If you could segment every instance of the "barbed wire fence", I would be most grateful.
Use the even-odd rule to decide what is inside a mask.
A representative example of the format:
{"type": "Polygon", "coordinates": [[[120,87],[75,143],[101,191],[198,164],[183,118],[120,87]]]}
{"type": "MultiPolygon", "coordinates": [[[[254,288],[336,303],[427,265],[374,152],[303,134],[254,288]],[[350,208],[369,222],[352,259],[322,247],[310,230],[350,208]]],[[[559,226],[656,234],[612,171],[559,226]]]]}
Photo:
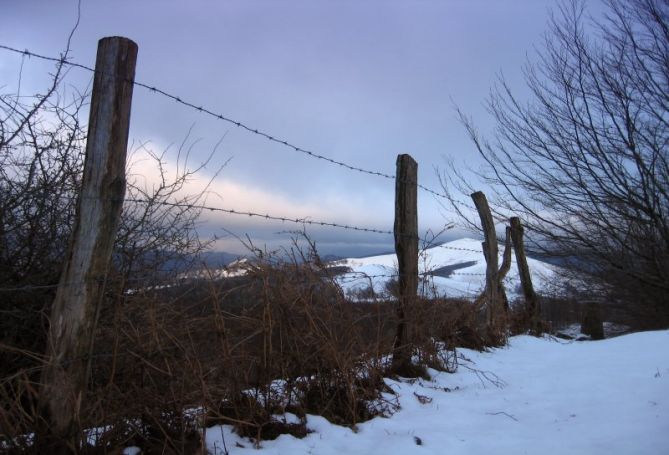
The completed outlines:
{"type": "MultiPolygon", "coordinates": [[[[210,108],[195,103],[156,86],[133,80],[134,85],[155,94],[166,98],[182,106],[232,125],[254,135],[262,137],[269,141],[314,159],[320,160],[330,165],[339,166],[347,170],[391,180],[396,180],[396,176],[385,172],[367,169],[338,160],[299,146],[294,143],[234,119],[229,116],[210,108]]],[[[262,220],[286,222],[309,226],[327,227],[360,232],[384,235],[404,235],[391,230],[372,227],[365,227],[331,221],[319,220],[308,217],[296,218],[277,214],[261,213],[253,211],[216,207],[203,204],[193,204],[181,202],[156,201],[128,198],[123,202],[138,203],[152,203],[169,207],[224,213],[229,215],[240,216],[262,220]]],[[[0,49],[27,57],[58,63],[57,64],[84,70],[96,74],[96,69],[67,59],[65,55],[54,57],[40,54],[27,49],[23,50],[6,45],[0,44],[0,49]]],[[[471,205],[455,199],[448,195],[430,188],[418,182],[408,181],[427,193],[441,199],[445,199],[468,209],[474,209],[471,205]]],[[[428,240],[423,237],[422,242],[426,249],[437,247],[455,251],[482,254],[482,250],[435,244],[434,239],[428,240]]],[[[56,288],[59,284],[27,285],[14,288],[0,288],[0,292],[19,291],[56,288]]],[[[485,274],[452,272],[451,275],[485,276],[485,274]]],[[[399,276],[395,275],[373,275],[366,278],[390,278],[399,276]]],[[[65,285],[80,285],[83,283],[68,283],[65,285]]]]}
{"type": "MultiPolygon", "coordinates": [[[[396,176],[384,172],[366,169],[341,161],[326,156],[299,146],[293,143],[225,115],[203,105],[200,105],[153,85],[137,81],[131,81],[134,85],[167,98],[181,105],[242,129],[249,133],[263,137],[272,142],[286,147],[315,159],[321,160],[347,169],[369,175],[376,176],[395,181],[396,176]]],[[[32,57],[85,70],[94,73],[95,69],[85,65],[68,60],[63,57],[58,58],[47,56],[33,52],[27,49],[23,50],[0,44],[0,49],[25,56],[32,57]]],[[[430,188],[418,182],[407,182],[416,183],[418,188],[439,198],[450,199],[448,195],[430,188]]],[[[471,204],[455,200],[456,203],[471,209],[471,204]]]]}
{"type": "MultiPolygon", "coordinates": [[[[97,343],[94,331],[88,331],[89,342],[78,342],[83,348],[53,355],[46,349],[44,354],[24,350],[19,354],[35,356],[37,366],[0,378],[0,385],[13,383],[18,374],[27,385],[30,381],[40,389],[40,394],[55,396],[66,395],[57,393],[43,393],[51,387],[55,389],[59,385],[49,381],[49,372],[53,367],[74,372],[87,370],[89,376],[94,365],[90,360],[96,360],[103,364],[109,363],[109,358],[114,360],[107,385],[117,387],[124,382],[115,383],[116,360],[122,358],[139,361],[143,388],[144,366],[163,372],[151,363],[154,356],[165,362],[166,370],[170,370],[167,353],[174,352],[174,359],[184,365],[183,359],[191,358],[199,366],[209,357],[219,360],[222,354],[218,349],[202,349],[207,344],[198,343],[198,337],[193,338],[194,330],[200,327],[196,324],[185,324],[184,332],[185,336],[174,336],[172,332],[166,332],[168,340],[164,343],[158,339],[164,334],[157,328],[160,323],[170,328],[177,322],[181,325],[182,319],[198,321],[196,314],[202,315],[202,320],[213,321],[216,340],[229,337],[229,333],[224,331],[223,318],[233,322],[230,326],[239,325],[239,340],[233,339],[234,343],[231,348],[227,340],[223,341],[224,346],[223,355],[229,356],[231,351],[262,334],[263,354],[271,357],[275,351],[271,348],[274,326],[272,308],[281,302],[281,296],[271,295],[274,291],[271,287],[279,283],[277,293],[283,292],[288,294],[285,308],[293,314],[296,298],[290,293],[297,291],[299,300],[304,299],[304,308],[316,307],[320,301],[311,299],[313,294],[323,294],[326,309],[339,303],[347,311],[365,309],[360,317],[356,312],[354,324],[372,333],[377,332],[374,348],[377,353],[382,353],[381,343],[386,337],[383,332],[392,325],[397,329],[394,340],[385,347],[392,353],[392,363],[395,368],[395,360],[402,351],[409,352],[409,362],[412,358],[414,340],[399,338],[407,319],[403,313],[394,309],[404,307],[415,313],[414,319],[423,318],[425,327],[443,336],[442,322],[436,323],[428,316],[441,313],[454,333],[458,332],[450,314],[441,310],[455,306],[458,310],[478,312],[476,301],[481,294],[482,281],[479,277],[486,277],[486,273],[458,271],[459,268],[468,268],[462,257],[484,256],[482,249],[455,245],[439,244],[439,236],[454,225],[448,222],[437,234],[429,230],[420,238],[417,223],[417,194],[419,189],[437,198],[447,200],[462,207],[473,208],[469,205],[428,187],[418,181],[415,161],[408,155],[398,156],[396,175],[385,172],[363,168],[299,146],[289,141],[253,127],[246,123],[240,122],[211,108],[202,106],[155,86],[125,79],[125,81],[147,90],[151,93],[168,99],[183,107],[235,126],[248,133],[258,136],[302,155],[345,170],[396,182],[395,224],[392,230],[377,226],[366,226],[353,222],[341,222],[337,220],[308,216],[297,217],[278,213],[265,213],[247,208],[237,208],[223,207],[207,204],[203,193],[183,197],[174,192],[168,194],[165,200],[153,198],[150,191],[129,191],[144,197],[129,197],[117,192],[115,198],[109,197],[108,186],[99,185],[88,193],[86,183],[90,162],[96,167],[95,159],[91,159],[87,148],[84,176],[80,190],[73,189],[71,198],[77,205],[74,217],[78,217],[74,225],[71,245],[64,271],[70,267],[75,252],[84,251],[87,247],[77,249],[77,226],[88,221],[93,230],[106,223],[103,235],[94,234],[96,238],[102,237],[113,245],[117,230],[121,208],[125,205],[131,209],[136,208],[133,204],[147,205],[146,212],[139,209],[137,213],[147,213],[159,206],[166,210],[158,210],[161,221],[164,214],[190,212],[200,215],[207,212],[221,214],[232,217],[250,218],[259,221],[276,222],[302,226],[306,239],[315,252],[315,246],[306,235],[306,227],[342,230],[373,235],[394,237],[397,260],[392,266],[379,266],[375,264],[373,268],[356,270],[352,260],[342,263],[323,264],[319,259],[311,262],[312,256],[299,252],[286,262],[275,263],[271,261],[251,263],[248,278],[245,273],[241,282],[219,280],[219,278],[232,278],[240,276],[232,274],[217,274],[217,270],[207,276],[207,265],[203,267],[204,274],[192,273],[192,268],[181,274],[176,268],[162,270],[151,268],[135,275],[131,265],[122,270],[113,270],[114,266],[97,267],[94,272],[74,275],[63,273],[58,283],[40,283],[38,278],[32,279],[35,283],[26,283],[20,286],[0,286],[0,293],[19,293],[37,291],[49,291],[27,296],[31,299],[37,297],[45,301],[52,298],[50,291],[57,290],[55,301],[62,300],[71,308],[92,308],[91,302],[96,300],[95,317],[100,315],[99,310],[109,301],[114,300],[114,326],[105,328],[106,332],[96,335],[107,344],[97,343]],[[411,249],[411,254],[403,254],[408,244],[407,238],[418,243],[421,254],[437,248],[459,252],[460,263],[429,270],[428,260],[424,260],[422,270],[419,265],[420,257],[414,257],[415,249],[411,249]],[[114,222],[82,220],[81,213],[86,213],[85,205],[97,204],[104,208],[99,213],[111,214],[110,206],[118,210],[108,218],[115,218],[116,227],[109,228],[114,222]],[[394,300],[394,305],[357,305],[364,300],[357,300],[355,294],[348,295],[348,290],[355,291],[355,287],[344,286],[359,283],[368,283],[373,303],[387,303],[394,300]],[[161,303],[148,309],[146,316],[150,321],[153,341],[146,343],[142,342],[142,306],[151,306],[157,302],[161,303]],[[123,334],[116,333],[125,320],[120,318],[125,311],[130,322],[140,314],[137,334],[133,322],[128,333],[122,329],[123,334]],[[71,297],[62,297],[76,293],[89,295],[93,289],[97,294],[95,299],[89,299],[81,306],[71,297]],[[235,305],[238,299],[244,300],[238,315],[231,309],[218,308],[227,305],[235,305]],[[203,306],[201,294],[208,292],[212,303],[212,310],[203,306]],[[369,323],[378,325],[378,329],[371,330],[360,324],[364,317],[369,323]],[[463,278],[445,282],[441,281],[435,286],[436,280],[450,277],[463,278]],[[166,311],[165,320],[156,321],[155,315],[166,311]],[[139,299],[125,298],[132,293],[142,293],[139,299]],[[253,310],[262,310],[262,314],[254,315],[246,312],[249,308],[253,310]],[[249,325],[255,325],[254,330],[244,330],[249,325]],[[260,290],[254,288],[259,284],[266,287],[260,290]],[[401,166],[402,159],[411,166],[401,166]],[[300,259],[300,253],[304,263],[292,262],[300,259]],[[168,289],[183,284],[183,288],[168,289]],[[31,379],[40,373],[41,379],[31,379]],[[70,278],[84,278],[80,282],[70,278]],[[207,311],[215,311],[213,318],[207,311]],[[234,295],[241,289],[243,294],[234,295]],[[410,295],[407,290],[414,287],[410,295]],[[414,170],[407,171],[412,165],[414,170]],[[414,220],[405,220],[413,216],[414,220]],[[182,343],[182,337],[187,341],[182,343]]],[[[69,61],[63,56],[56,58],[37,54],[27,50],[23,51],[0,44],[0,49],[20,54],[22,58],[33,57],[92,72],[96,75],[91,105],[96,106],[96,96],[100,93],[98,76],[103,73],[84,65],[69,61]]],[[[126,141],[123,146],[123,155],[117,150],[114,156],[123,158],[119,167],[102,163],[95,172],[102,168],[107,181],[124,182],[124,166],[126,141]],[[114,174],[105,172],[112,168],[119,172],[114,174]]],[[[108,95],[103,98],[108,104],[126,105],[129,111],[132,89],[129,93],[108,95]]],[[[110,264],[111,246],[106,254],[95,255],[95,251],[87,256],[99,258],[96,264],[110,264]]],[[[126,368],[131,369],[135,366],[130,360],[119,367],[124,374],[126,368]]],[[[127,139],[128,118],[122,132],[113,134],[127,139]]],[[[63,318],[54,310],[50,320],[60,323],[63,318]]],[[[0,351],[6,350],[18,352],[14,347],[0,343],[0,351]]],[[[296,332],[296,338],[312,339],[300,332],[296,332]]],[[[219,375],[216,369],[207,370],[207,375],[219,375]]],[[[260,360],[252,360],[252,368],[261,364],[260,360]]],[[[96,119],[91,108],[91,124],[95,124],[96,119]]],[[[23,295],[18,295],[17,301],[26,300],[23,295]]],[[[240,349],[241,355],[249,355],[246,350],[240,349]]],[[[324,319],[316,324],[318,332],[324,319]]],[[[116,37],[110,40],[130,40],[116,37]]],[[[338,359],[336,372],[342,363],[338,359]]],[[[435,340],[427,335],[430,344],[435,340]]],[[[84,333],[84,329],[70,333],[84,333]]],[[[361,297],[365,295],[366,289],[362,289],[361,297]]],[[[290,317],[299,321],[299,315],[290,317]]],[[[91,133],[88,139],[97,137],[91,133]]],[[[51,303],[53,308],[58,309],[56,304],[51,303]]],[[[89,325],[95,328],[96,321],[89,325]]],[[[231,267],[223,272],[235,270],[231,267]]],[[[162,404],[162,393],[158,397],[162,404]]],[[[258,346],[252,346],[251,353],[258,346]]],[[[123,188],[124,183],[115,187],[123,188]]],[[[138,188],[129,183],[128,187],[138,188]]],[[[122,77],[120,85],[125,85],[122,77]]],[[[323,322],[323,327],[331,327],[323,322]]],[[[285,334],[281,328],[281,338],[285,334]]],[[[124,59],[117,58],[112,60],[119,61],[124,59]]],[[[0,141],[0,147],[6,144],[0,141]]],[[[351,335],[347,330],[345,336],[351,335]]],[[[266,258],[259,256],[260,261],[266,258]]],[[[55,324],[50,324],[52,330],[55,324]]]]}

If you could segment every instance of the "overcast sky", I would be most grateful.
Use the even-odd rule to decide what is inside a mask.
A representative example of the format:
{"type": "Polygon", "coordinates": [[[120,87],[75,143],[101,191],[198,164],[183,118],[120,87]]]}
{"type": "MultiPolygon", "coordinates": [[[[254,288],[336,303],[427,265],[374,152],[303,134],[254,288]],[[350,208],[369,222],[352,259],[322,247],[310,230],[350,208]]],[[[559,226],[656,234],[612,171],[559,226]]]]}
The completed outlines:
{"type": "MultiPolygon", "coordinates": [[[[434,167],[445,169],[447,156],[462,164],[479,165],[475,151],[454,114],[454,102],[473,118],[484,133],[492,127],[483,105],[490,88],[499,72],[522,94],[522,66],[541,44],[551,8],[555,8],[557,0],[323,1],[256,1],[82,0],[80,22],[72,41],[70,59],[93,67],[98,38],[117,35],[133,39],[139,46],[136,80],[162,89],[309,150],[360,167],[394,175],[396,154],[409,153],[419,162],[419,180],[423,185],[440,190],[434,167]]],[[[156,153],[172,145],[166,157],[174,167],[177,147],[192,129],[189,141],[195,145],[189,162],[193,167],[215,150],[208,168],[193,185],[193,192],[221,165],[230,160],[213,184],[208,203],[222,207],[392,230],[394,191],[393,181],[349,171],[311,158],[220,121],[216,121],[138,87],[133,98],[130,140],[135,144],[147,142],[156,153]]],[[[77,15],[76,0],[0,0],[0,44],[54,56],[62,52],[77,15]]],[[[392,236],[310,229],[322,253],[357,255],[392,250],[392,236]]],[[[201,232],[226,235],[221,227],[241,235],[248,233],[260,244],[276,245],[289,235],[276,233],[300,226],[209,214],[201,232]]],[[[419,220],[421,231],[438,229],[455,218],[427,193],[419,192],[419,220]]],[[[45,78],[54,65],[26,58],[22,74],[22,94],[43,91],[45,78]]],[[[4,91],[16,89],[22,57],[0,50],[0,85],[4,91]]],[[[73,68],[66,82],[82,89],[91,83],[91,73],[73,68]]],[[[229,251],[241,251],[236,240],[225,239],[217,246],[229,251]]],[[[141,161],[133,169],[150,177],[153,169],[141,161]]]]}

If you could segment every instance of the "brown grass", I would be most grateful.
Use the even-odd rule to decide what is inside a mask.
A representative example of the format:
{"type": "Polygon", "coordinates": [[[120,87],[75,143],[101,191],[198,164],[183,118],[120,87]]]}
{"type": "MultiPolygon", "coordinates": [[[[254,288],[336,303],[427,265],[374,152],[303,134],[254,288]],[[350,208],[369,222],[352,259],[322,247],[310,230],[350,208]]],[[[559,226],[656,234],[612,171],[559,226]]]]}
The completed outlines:
{"type": "MultiPolygon", "coordinates": [[[[336,424],[353,426],[375,416],[391,413],[397,408],[382,378],[387,374],[396,321],[393,301],[349,302],[320,263],[293,258],[285,261],[267,260],[258,263],[247,276],[220,280],[198,280],[164,288],[147,288],[131,293],[111,293],[100,320],[91,362],[91,383],[81,411],[81,443],[73,449],[87,453],[117,453],[122,447],[137,445],[148,453],[197,453],[201,449],[200,428],[219,423],[234,425],[238,433],[257,441],[288,433],[300,438],[307,434],[305,414],[320,414],[336,424]],[[84,429],[98,428],[96,445],[86,445],[84,429]],[[298,416],[301,422],[289,424],[277,417],[288,411],[298,416]]],[[[428,377],[428,367],[448,371],[454,369],[453,357],[444,356],[444,348],[453,350],[457,345],[482,350],[487,341],[469,302],[452,300],[418,301],[409,316],[409,337],[415,361],[411,370],[395,374],[428,377]]],[[[2,440],[9,452],[23,453],[49,450],[16,438],[39,429],[40,420],[34,410],[40,367],[39,356],[29,357],[27,352],[18,352],[22,367],[3,379],[0,387],[2,440]]]]}

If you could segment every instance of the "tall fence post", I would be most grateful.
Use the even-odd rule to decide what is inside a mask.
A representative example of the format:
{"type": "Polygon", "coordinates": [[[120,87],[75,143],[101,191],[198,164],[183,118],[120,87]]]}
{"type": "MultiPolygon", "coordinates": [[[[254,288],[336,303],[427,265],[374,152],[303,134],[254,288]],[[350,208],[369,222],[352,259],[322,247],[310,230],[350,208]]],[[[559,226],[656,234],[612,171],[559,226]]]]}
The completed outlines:
{"type": "Polygon", "coordinates": [[[90,112],[82,187],[78,198],[76,219],[56,296],[52,307],[47,349],[47,362],[41,376],[40,406],[46,425],[46,440],[71,449],[77,437],[77,423],[90,372],[90,357],[97,318],[103,297],[105,281],[125,194],[125,167],[131,104],[138,46],[128,38],[110,37],[99,40],[90,112]]]}
{"type": "Polygon", "coordinates": [[[409,342],[407,313],[411,308],[417,297],[418,277],[418,233],[417,200],[417,163],[409,154],[403,154],[397,156],[396,167],[396,184],[394,234],[395,246],[399,269],[397,315],[398,319],[396,336],[394,342],[392,364],[393,370],[398,371],[411,364],[411,346],[409,342]]]}
{"type": "Polygon", "coordinates": [[[499,319],[502,313],[501,306],[500,291],[498,246],[493,218],[486,198],[483,192],[479,192],[471,193],[471,197],[475,205],[480,217],[482,229],[484,234],[483,251],[486,262],[486,274],[485,297],[487,308],[487,320],[489,341],[493,343],[497,343],[501,341],[503,328],[499,319]]]}
{"type": "Polygon", "coordinates": [[[540,331],[539,322],[539,311],[540,311],[538,299],[533,287],[526,256],[523,237],[524,230],[519,217],[515,217],[510,218],[511,230],[511,234],[523,293],[525,301],[525,307],[531,326],[532,332],[537,333],[540,331]]]}

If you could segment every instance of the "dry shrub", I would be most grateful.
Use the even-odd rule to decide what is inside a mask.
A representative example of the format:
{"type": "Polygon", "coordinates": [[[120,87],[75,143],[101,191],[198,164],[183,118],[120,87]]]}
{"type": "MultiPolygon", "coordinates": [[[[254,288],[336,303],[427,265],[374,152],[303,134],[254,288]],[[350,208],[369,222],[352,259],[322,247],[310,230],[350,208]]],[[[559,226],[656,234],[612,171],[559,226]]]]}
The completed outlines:
{"type": "Polygon", "coordinates": [[[458,299],[422,299],[417,302],[412,322],[415,335],[413,339],[414,343],[420,346],[424,344],[426,340],[433,339],[444,342],[446,350],[452,350],[458,347],[480,350],[487,348],[484,321],[481,313],[470,300],[458,299]]]}
{"type": "Polygon", "coordinates": [[[242,339],[255,367],[249,385],[256,385],[253,392],[265,398],[264,407],[290,408],[300,415],[307,413],[321,414],[335,423],[353,425],[379,413],[366,404],[378,398],[383,385],[380,374],[382,366],[377,360],[381,353],[388,352],[392,342],[389,317],[392,310],[381,305],[358,304],[347,301],[325,267],[320,266],[318,259],[292,256],[280,261],[266,260],[256,266],[248,278],[252,286],[256,286],[258,298],[253,306],[242,308],[240,314],[252,327],[245,327],[241,333],[230,333],[233,337],[242,339]],[[284,380],[284,389],[278,398],[273,396],[271,386],[276,379],[284,380]],[[257,333],[249,340],[248,333],[257,333]]]}
{"type": "Polygon", "coordinates": [[[381,391],[388,392],[381,378],[383,364],[377,359],[391,347],[391,307],[348,302],[323,267],[294,258],[286,260],[266,259],[255,264],[247,276],[216,281],[197,280],[190,283],[164,288],[148,288],[119,298],[102,316],[93,359],[93,371],[86,427],[104,426],[111,429],[99,435],[99,445],[132,444],[145,448],[161,446],[174,451],[193,443],[195,429],[202,425],[205,413],[207,423],[227,423],[235,426],[240,435],[267,440],[285,432],[298,436],[306,435],[306,425],[281,422],[275,415],[289,411],[301,416],[310,413],[320,414],[339,424],[352,425],[383,413],[384,408],[369,403],[381,401],[381,391]],[[184,410],[197,409],[202,411],[198,418],[183,419],[184,410]],[[275,386],[278,379],[283,382],[279,390],[275,386]]]}
{"type": "Polygon", "coordinates": [[[207,426],[219,424],[231,424],[235,425],[237,432],[240,436],[252,438],[257,441],[275,439],[282,434],[290,434],[298,438],[304,438],[308,433],[305,416],[301,416],[299,423],[291,423],[277,419],[276,414],[288,412],[285,407],[280,406],[279,401],[272,401],[270,406],[264,406],[259,400],[247,393],[241,393],[236,396],[223,400],[217,409],[210,409],[206,419],[207,426]]]}
{"type": "MultiPolygon", "coordinates": [[[[518,301],[510,305],[508,313],[508,328],[510,336],[525,334],[530,334],[536,336],[541,336],[546,333],[553,333],[553,326],[552,321],[544,319],[534,321],[531,314],[522,302],[518,301]]],[[[544,300],[541,300],[543,305],[544,300]]]]}
{"type": "MultiPolygon", "coordinates": [[[[259,441],[287,433],[303,438],[307,433],[305,414],[320,414],[336,424],[353,426],[373,417],[394,412],[398,406],[382,377],[388,370],[396,323],[393,301],[353,302],[346,299],[331,272],[316,256],[299,254],[279,258],[265,255],[253,262],[245,276],[221,279],[157,282],[129,292],[110,292],[100,319],[91,361],[91,379],[80,421],[82,440],[76,451],[105,454],[133,444],[147,453],[193,453],[201,446],[201,428],[215,424],[231,424],[240,435],[259,441]],[[298,416],[300,421],[291,423],[279,417],[287,411],[298,416]],[[87,437],[84,429],[93,429],[94,443],[87,437]]],[[[485,329],[479,326],[480,316],[470,301],[435,299],[417,301],[409,313],[409,339],[414,354],[413,371],[402,372],[402,376],[428,377],[426,367],[453,372],[455,346],[482,349],[486,347],[485,329]]],[[[34,431],[36,422],[29,400],[11,398],[33,396],[38,385],[25,373],[2,385],[2,421],[4,440],[34,431]]],[[[17,449],[31,450],[30,442],[17,441],[17,449]]]]}

